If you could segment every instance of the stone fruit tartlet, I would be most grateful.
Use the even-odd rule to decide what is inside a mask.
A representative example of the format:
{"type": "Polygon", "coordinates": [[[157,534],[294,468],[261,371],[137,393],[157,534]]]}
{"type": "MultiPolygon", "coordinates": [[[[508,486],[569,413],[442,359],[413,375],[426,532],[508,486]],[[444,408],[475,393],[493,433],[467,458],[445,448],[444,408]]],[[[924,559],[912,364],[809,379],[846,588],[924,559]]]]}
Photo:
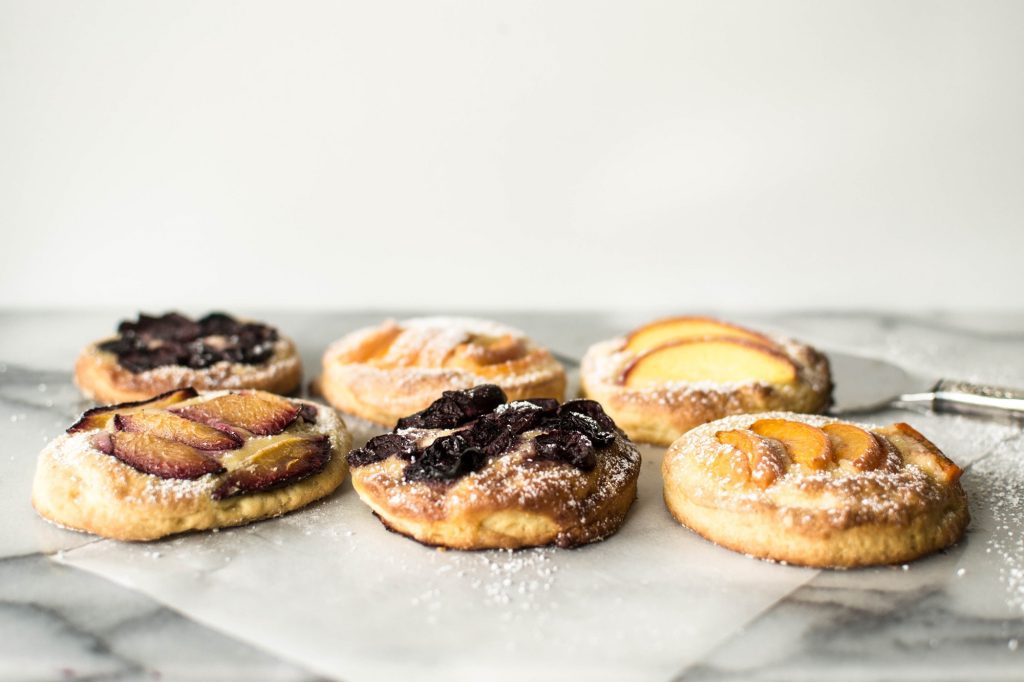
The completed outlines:
{"type": "Polygon", "coordinates": [[[597,343],[589,348],[581,362],[581,385],[583,396],[599,401],[610,415],[633,440],[667,446],[692,427],[730,415],[778,410],[812,413],[824,411],[831,403],[831,376],[827,357],[810,347],[790,339],[768,336],[732,324],[702,317],[675,317],[647,324],[622,337],[597,343]]]}
{"type": "Polygon", "coordinates": [[[823,417],[786,413],[733,416],[695,428],[671,445],[663,462],[664,496],[669,509],[679,522],[719,545],[757,557],[816,567],[851,567],[905,562],[952,545],[961,538],[969,522],[967,499],[959,481],[962,471],[932,443],[905,422],[874,428],[823,417]]]}
{"type": "Polygon", "coordinates": [[[31,497],[37,513],[58,525],[121,540],[150,540],[176,533],[238,525],[292,511],[331,493],[341,484],[346,471],[345,456],[352,438],[333,409],[260,391],[197,393],[193,388],[177,389],[148,400],[91,409],[40,453],[31,497]]]}
{"type": "Polygon", "coordinates": [[[323,369],[318,388],[327,401],[341,411],[390,428],[403,416],[426,408],[446,390],[462,390],[486,383],[499,385],[510,399],[539,398],[565,399],[566,372],[548,350],[538,346],[519,331],[494,322],[467,318],[426,317],[401,321],[388,320],[378,326],[355,331],[332,344],[323,355],[323,369]]]}
{"type": "Polygon", "coordinates": [[[290,394],[300,386],[302,373],[301,361],[293,342],[279,334],[275,328],[259,322],[238,320],[223,313],[211,313],[195,321],[175,312],[158,316],[140,314],[137,321],[124,321],[119,324],[116,335],[93,343],[84,348],[77,359],[74,376],[75,382],[87,397],[105,403],[141,400],[178,388],[193,387],[199,390],[234,389],[258,389],[280,394],[290,394]]]}
{"type": "Polygon", "coordinates": [[[554,544],[566,548],[604,539],[620,527],[635,497],[641,455],[595,401],[579,400],[563,403],[547,398],[508,402],[505,393],[496,385],[483,385],[467,391],[449,391],[424,410],[400,420],[394,432],[376,437],[348,455],[354,489],[388,528],[427,544],[459,549],[516,548],[554,544]]]}

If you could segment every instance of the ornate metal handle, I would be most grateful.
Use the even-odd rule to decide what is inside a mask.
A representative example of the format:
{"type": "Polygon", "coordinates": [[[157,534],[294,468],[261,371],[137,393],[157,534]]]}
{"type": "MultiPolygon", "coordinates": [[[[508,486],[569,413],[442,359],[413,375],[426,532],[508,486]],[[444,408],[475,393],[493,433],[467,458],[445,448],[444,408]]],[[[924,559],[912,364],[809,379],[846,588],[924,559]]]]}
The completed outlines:
{"type": "Polygon", "coordinates": [[[1009,417],[1018,420],[1024,420],[1024,391],[1020,390],[944,379],[939,381],[933,389],[932,407],[936,412],[1009,417]]]}

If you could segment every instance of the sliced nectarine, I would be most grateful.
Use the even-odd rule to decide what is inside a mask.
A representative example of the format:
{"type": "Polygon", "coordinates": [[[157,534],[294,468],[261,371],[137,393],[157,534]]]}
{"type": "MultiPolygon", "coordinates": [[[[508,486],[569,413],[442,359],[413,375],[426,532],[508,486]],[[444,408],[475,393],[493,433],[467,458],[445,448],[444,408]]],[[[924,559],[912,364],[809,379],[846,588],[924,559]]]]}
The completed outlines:
{"type": "Polygon", "coordinates": [[[948,458],[928,439],[906,423],[896,423],[877,430],[877,433],[887,438],[896,446],[906,463],[913,464],[917,466],[934,479],[943,483],[950,484],[958,480],[963,473],[962,469],[948,458]]]}
{"type": "Polygon", "coordinates": [[[780,419],[762,419],[753,423],[750,428],[755,433],[781,442],[792,460],[803,468],[813,471],[819,471],[827,469],[834,462],[831,444],[828,436],[820,429],[804,423],[780,419]]]}
{"type": "Polygon", "coordinates": [[[746,456],[750,464],[751,480],[762,489],[766,489],[786,472],[788,461],[788,457],[781,443],[773,439],[765,438],[748,430],[719,431],[715,436],[719,442],[734,447],[746,456]]]}
{"type": "Polygon", "coordinates": [[[107,428],[111,425],[116,414],[123,415],[144,410],[153,410],[162,408],[194,398],[199,395],[193,387],[181,389],[175,389],[146,400],[130,402],[92,408],[84,412],[78,421],[66,430],[69,433],[107,428]]]}
{"type": "Polygon", "coordinates": [[[735,325],[704,317],[687,316],[659,320],[638,328],[628,335],[625,349],[637,354],[672,341],[714,337],[744,339],[771,347],[775,346],[774,342],[762,335],[735,325]]]}
{"type": "Polygon", "coordinates": [[[147,433],[157,437],[182,443],[201,450],[223,450],[239,448],[242,444],[242,439],[236,434],[218,430],[212,427],[189,420],[166,411],[143,411],[125,414],[116,414],[114,418],[114,428],[119,431],[147,433]]]}
{"type": "Polygon", "coordinates": [[[727,450],[716,453],[710,467],[716,478],[729,485],[738,486],[743,486],[751,480],[752,474],[749,462],[743,453],[727,450]]]}
{"type": "Polygon", "coordinates": [[[828,436],[837,462],[848,462],[854,468],[860,471],[868,471],[876,469],[884,463],[886,453],[882,445],[874,434],[851,424],[841,423],[831,423],[821,428],[828,436]]]}
{"type": "Polygon", "coordinates": [[[758,381],[776,384],[790,383],[796,378],[797,369],[788,357],[768,347],[739,339],[713,338],[707,339],[678,341],[660,346],[643,354],[627,367],[623,374],[623,382],[626,386],[635,387],[672,381],[689,382],[705,381],[719,383],[758,381]]]}

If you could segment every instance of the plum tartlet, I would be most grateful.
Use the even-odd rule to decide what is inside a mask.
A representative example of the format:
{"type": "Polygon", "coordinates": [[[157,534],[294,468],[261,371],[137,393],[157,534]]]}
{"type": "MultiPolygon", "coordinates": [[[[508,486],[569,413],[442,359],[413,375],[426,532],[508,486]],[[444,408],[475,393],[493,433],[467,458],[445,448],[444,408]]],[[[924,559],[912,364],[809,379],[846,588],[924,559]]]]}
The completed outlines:
{"type": "Polygon", "coordinates": [[[581,362],[581,385],[583,396],[597,400],[633,440],[667,446],[692,427],[730,415],[779,410],[807,413],[820,413],[831,405],[832,378],[827,358],[814,348],[790,339],[771,336],[705,317],[675,317],[647,324],[622,337],[597,343],[589,348],[581,362]]]}
{"type": "Polygon", "coordinates": [[[61,526],[122,540],[150,540],[181,532],[239,525],[295,510],[336,490],[346,473],[345,456],[352,438],[333,409],[260,391],[197,393],[193,388],[177,389],[148,400],[91,409],[40,453],[33,487],[32,504],[41,516],[61,526]]]}
{"type": "Polygon", "coordinates": [[[640,464],[640,453],[596,403],[585,399],[563,403],[547,398],[510,401],[497,385],[482,385],[467,391],[449,391],[424,410],[400,420],[394,432],[373,438],[363,447],[348,454],[354,489],[388,528],[426,544],[460,549],[517,548],[553,544],[568,548],[606,538],[620,527],[635,497],[640,464]]]}
{"type": "Polygon", "coordinates": [[[75,382],[87,397],[105,403],[142,400],[171,390],[190,386],[200,390],[235,389],[257,389],[287,395],[300,387],[302,370],[300,358],[293,341],[280,335],[275,328],[259,322],[238,320],[224,313],[211,313],[195,321],[175,312],[159,316],[140,314],[138,320],[120,322],[115,336],[92,343],[82,350],[75,365],[75,382]]]}
{"type": "Polygon", "coordinates": [[[327,401],[341,411],[390,428],[403,416],[422,410],[448,390],[465,390],[481,384],[497,384],[512,401],[527,398],[565,399],[566,372],[548,350],[540,347],[519,331],[495,322],[466,318],[425,317],[401,321],[388,320],[380,325],[355,331],[331,344],[323,356],[323,372],[317,387],[327,401]]]}
{"type": "Polygon", "coordinates": [[[967,498],[958,480],[963,471],[922,435],[904,422],[876,428],[821,417],[784,412],[729,417],[692,429],[670,447],[663,462],[664,494],[668,508],[678,521],[716,544],[757,557],[816,567],[848,567],[905,562],[952,545],[961,538],[969,522],[967,498]]]}

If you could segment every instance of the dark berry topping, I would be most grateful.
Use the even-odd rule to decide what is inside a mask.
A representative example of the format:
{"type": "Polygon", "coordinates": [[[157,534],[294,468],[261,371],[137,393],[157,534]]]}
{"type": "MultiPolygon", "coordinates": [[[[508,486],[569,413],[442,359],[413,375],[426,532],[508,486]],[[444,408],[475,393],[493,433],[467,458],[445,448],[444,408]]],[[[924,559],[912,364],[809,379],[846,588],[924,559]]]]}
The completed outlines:
{"type": "Polygon", "coordinates": [[[140,373],[157,367],[175,365],[198,369],[206,368],[222,361],[256,365],[266,362],[273,354],[274,342],[279,338],[276,330],[264,324],[239,321],[223,313],[210,313],[198,321],[194,321],[178,313],[170,313],[160,316],[140,315],[138,321],[124,321],[118,327],[118,337],[99,345],[99,349],[116,354],[120,365],[133,373],[140,373]]]}
{"type": "Polygon", "coordinates": [[[169,313],[162,316],[152,316],[141,313],[137,322],[123,321],[118,325],[118,332],[122,337],[137,336],[144,336],[154,339],[169,341],[190,341],[200,336],[200,327],[196,322],[178,313],[169,313]]]}
{"type": "Polygon", "coordinates": [[[360,467],[384,460],[393,455],[408,460],[417,452],[414,442],[404,436],[396,434],[385,434],[370,439],[363,448],[356,449],[348,453],[347,458],[348,464],[353,467],[360,467]]]}
{"type": "Polygon", "coordinates": [[[404,479],[411,481],[451,481],[478,470],[486,463],[487,455],[480,449],[469,444],[461,434],[451,434],[437,439],[420,454],[416,455],[413,461],[403,470],[404,479]]]}
{"type": "Polygon", "coordinates": [[[559,462],[565,462],[584,471],[592,471],[597,463],[594,445],[587,436],[575,431],[559,430],[540,435],[536,440],[536,452],[534,458],[540,460],[549,460],[559,462]]]}
{"type": "Polygon", "coordinates": [[[441,397],[424,410],[398,420],[397,429],[416,428],[447,429],[458,427],[494,410],[498,406],[506,402],[507,398],[501,388],[495,385],[486,384],[464,391],[445,391],[441,397]]]}
{"type": "Polygon", "coordinates": [[[559,410],[563,413],[568,412],[582,414],[588,417],[596,422],[603,431],[615,432],[617,428],[614,422],[605,412],[600,404],[596,401],[585,399],[579,399],[565,402],[559,410]]]}
{"type": "Polygon", "coordinates": [[[349,466],[358,467],[396,456],[410,462],[404,469],[404,479],[411,481],[448,482],[481,469],[489,460],[510,453],[520,441],[523,433],[536,432],[533,460],[565,463],[584,471],[591,471],[597,464],[596,451],[610,445],[620,432],[598,403],[590,400],[574,400],[561,405],[553,399],[533,399],[508,403],[503,392],[497,386],[483,385],[467,391],[449,391],[425,410],[399,421],[396,432],[371,439],[364,448],[351,452],[348,456],[349,466]],[[398,430],[407,428],[450,429],[464,426],[456,433],[440,437],[424,449],[417,448],[411,436],[397,434],[398,430]]]}
{"type": "Polygon", "coordinates": [[[615,440],[616,434],[614,430],[603,430],[598,422],[585,414],[562,410],[559,416],[559,430],[578,433],[584,435],[597,447],[603,447],[609,445],[615,440]]]}
{"type": "Polygon", "coordinates": [[[316,424],[318,413],[317,408],[313,405],[308,403],[300,403],[299,417],[306,422],[312,424],[316,424]]]}

